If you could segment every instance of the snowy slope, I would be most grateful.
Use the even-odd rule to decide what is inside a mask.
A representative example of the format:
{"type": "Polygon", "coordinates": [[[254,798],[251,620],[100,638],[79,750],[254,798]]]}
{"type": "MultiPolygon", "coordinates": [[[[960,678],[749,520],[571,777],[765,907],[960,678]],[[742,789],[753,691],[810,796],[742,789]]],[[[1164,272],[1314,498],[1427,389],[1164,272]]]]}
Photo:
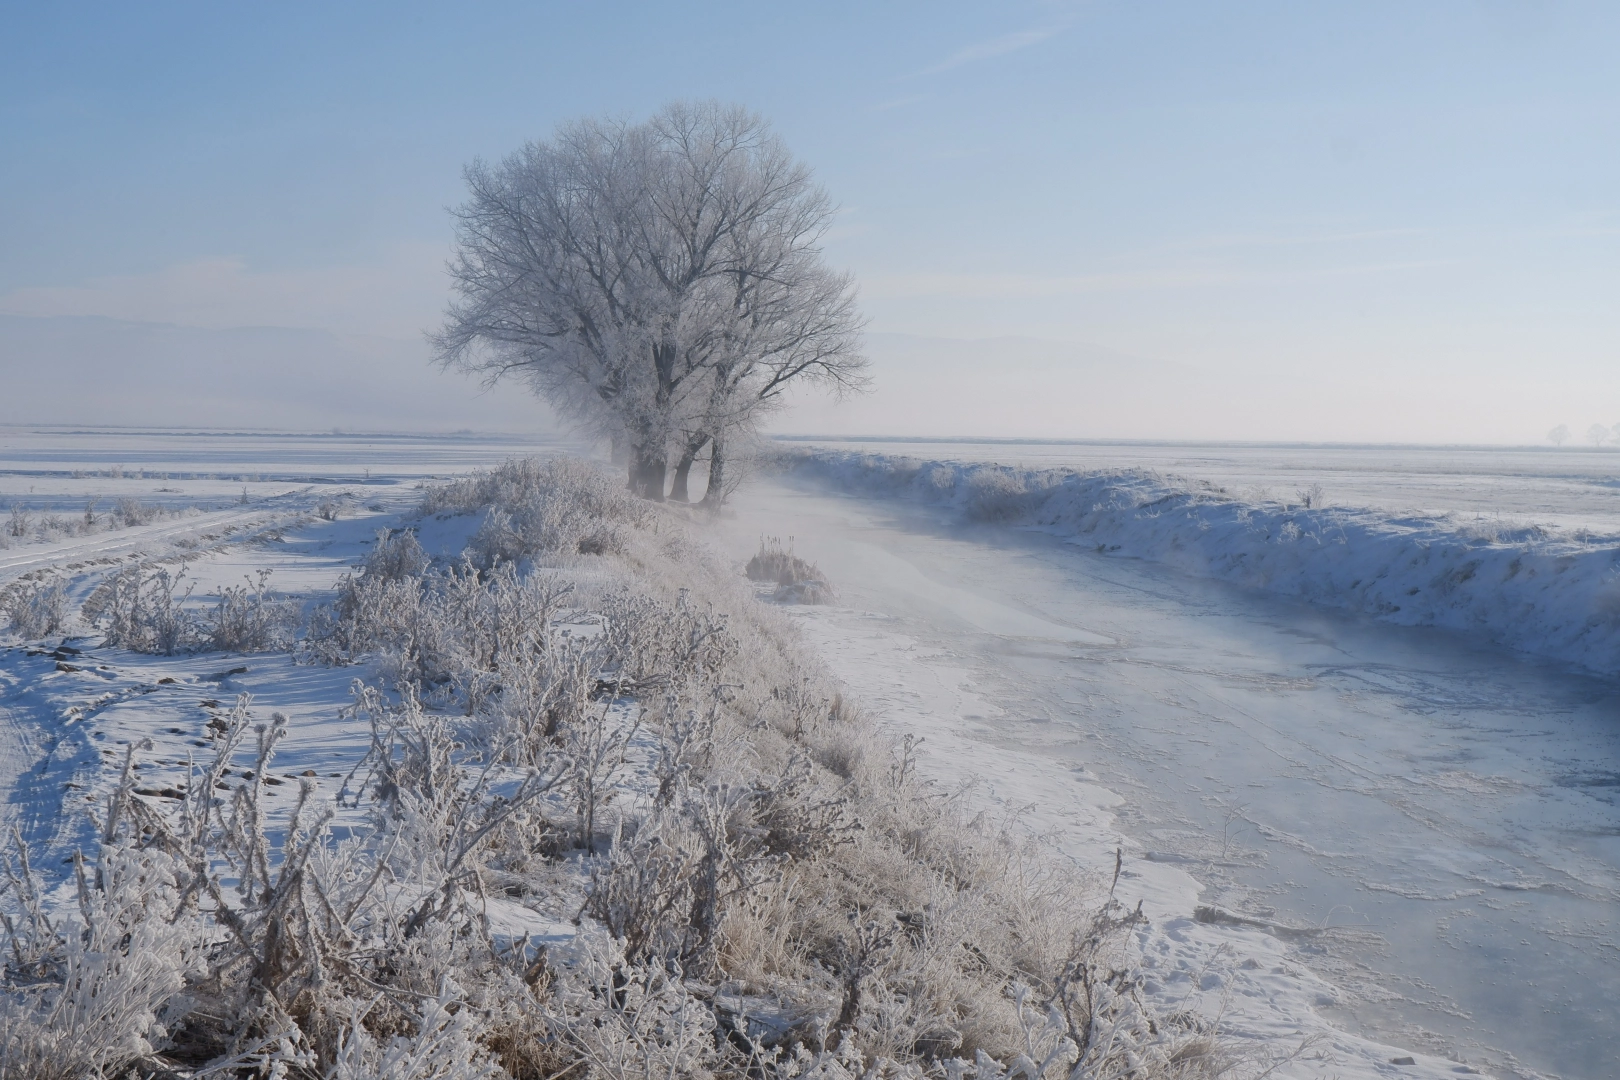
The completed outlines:
{"type": "Polygon", "coordinates": [[[920,460],[909,457],[811,449],[779,452],[773,462],[784,474],[863,494],[900,496],[950,508],[966,520],[1041,528],[1102,552],[1161,562],[1182,570],[1407,625],[1439,626],[1479,634],[1515,649],[1563,660],[1606,674],[1620,672],[1620,537],[1465,519],[1458,515],[1392,516],[1359,509],[1245,501],[1214,485],[1137,471],[1029,470],[984,463],[920,460]]]}

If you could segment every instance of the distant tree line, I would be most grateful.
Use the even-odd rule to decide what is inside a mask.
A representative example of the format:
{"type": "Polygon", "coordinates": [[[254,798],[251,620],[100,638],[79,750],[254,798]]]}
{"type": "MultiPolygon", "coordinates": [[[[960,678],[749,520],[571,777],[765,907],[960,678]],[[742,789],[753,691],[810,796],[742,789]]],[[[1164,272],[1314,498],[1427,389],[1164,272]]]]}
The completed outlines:
{"type": "Polygon", "coordinates": [[[549,142],[530,142],[494,166],[477,160],[464,171],[471,196],[455,212],[458,242],[450,269],[456,297],[433,341],[441,364],[480,374],[488,386],[508,377],[520,379],[565,416],[608,439],[626,455],[630,489],[650,499],[688,499],[689,473],[700,459],[708,463],[705,504],[724,499],[729,453],[797,383],[817,383],[840,393],[865,386],[861,325],[853,278],[826,265],[819,244],[836,214],[829,198],[759,116],[739,107],[676,103],[641,124],[596,118],[564,124],[549,142]]]}
{"type": "MultiPolygon", "coordinates": [[[[1609,442],[1620,444],[1620,422],[1611,427],[1595,422],[1585,432],[1586,441],[1597,447],[1609,442]]],[[[1567,424],[1559,424],[1548,432],[1547,439],[1556,446],[1561,446],[1572,438],[1574,433],[1567,424]]]]}

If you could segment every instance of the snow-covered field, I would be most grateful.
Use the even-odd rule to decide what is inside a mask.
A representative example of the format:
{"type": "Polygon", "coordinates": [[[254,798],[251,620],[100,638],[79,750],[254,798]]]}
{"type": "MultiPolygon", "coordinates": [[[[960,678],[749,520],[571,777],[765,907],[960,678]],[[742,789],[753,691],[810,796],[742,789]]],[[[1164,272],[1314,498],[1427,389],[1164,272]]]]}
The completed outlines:
{"type": "MultiPolygon", "coordinates": [[[[766,535],[793,536],[798,552],[822,564],[840,595],[835,606],[793,609],[796,620],[853,694],[894,732],[922,735],[922,765],[944,782],[974,782],[984,803],[1017,811],[1080,863],[1110,873],[1116,845],[1126,852],[1120,890],[1154,917],[1140,944],[1155,1002],[1219,1013],[1232,1036],[1286,1050],[1313,1033],[1321,1039],[1276,1076],[1611,1075],[1620,984],[1620,817],[1611,801],[1620,758],[1615,685],[1455,635],[1314,609],[1002,525],[962,525],[955,504],[852,498],[757,483],[712,534],[740,564],[766,535]]],[[[63,520],[56,530],[11,537],[0,554],[0,585],[48,567],[71,568],[73,601],[133,556],[182,559],[197,604],[267,568],[273,589],[308,602],[321,597],[418,498],[421,481],[555,447],[516,439],[0,431],[0,525],[11,500],[63,520]],[[142,524],[82,520],[86,501],[115,508],[120,497],[164,504],[169,514],[142,524]]],[[[320,798],[339,794],[370,733],[340,713],[354,671],[291,664],[283,655],[140,657],[84,638],[73,652],[9,647],[0,658],[0,810],[53,865],[90,837],[77,808],[104,804],[128,746],[142,744],[140,786],[158,793],[178,782],[238,693],[252,692],[256,711],[287,714],[294,730],[275,763],[279,792],[312,780],[320,798]]],[[[422,531],[429,553],[454,553],[474,523],[462,518],[422,531]]],[[[568,931],[541,919],[520,928],[544,936],[568,931]]]]}

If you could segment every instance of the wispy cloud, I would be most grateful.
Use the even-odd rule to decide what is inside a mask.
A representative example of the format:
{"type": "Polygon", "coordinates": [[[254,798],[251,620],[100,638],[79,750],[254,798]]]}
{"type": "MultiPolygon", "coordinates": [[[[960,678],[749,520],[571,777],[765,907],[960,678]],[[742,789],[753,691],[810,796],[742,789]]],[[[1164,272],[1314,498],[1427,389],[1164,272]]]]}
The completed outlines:
{"type": "Polygon", "coordinates": [[[998,36],[961,49],[935,64],[913,74],[920,75],[936,74],[978,61],[1008,54],[1033,46],[1054,36],[1062,30],[1062,25],[1044,28],[1019,31],[998,36]]]}

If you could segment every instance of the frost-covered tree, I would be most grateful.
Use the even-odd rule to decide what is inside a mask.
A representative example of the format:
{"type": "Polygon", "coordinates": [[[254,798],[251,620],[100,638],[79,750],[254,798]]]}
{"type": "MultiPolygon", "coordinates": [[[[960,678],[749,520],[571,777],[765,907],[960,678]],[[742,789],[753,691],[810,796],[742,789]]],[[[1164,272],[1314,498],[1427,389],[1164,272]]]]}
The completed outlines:
{"type": "Polygon", "coordinates": [[[1561,446],[1569,439],[1571,432],[1567,424],[1560,424],[1548,432],[1547,438],[1556,446],[1561,446]]]}
{"type": "Polygon", "coordinates": [[[1591,442],[1593,446],[1600,446],[1610,438],[1610,431],[1608,427],[1604,425],[1595,423],[1589,427],[1587,434],[1587,439],[1591,442]]]}
{"type": "Polygon", "coordinates": [[[434,341],[441,363],[482,374],[487,385],[515,376],[567,415],[628,448],[630,488],[650,498],[663,498],[671,453],[677,454],[676,496],[685,497],[686,473],[705,448],[710,454],[709,498],[723,492],[726,439],[751,428],[793,382],[819,382],[840,390],[861,386],[864,364],[853,280],[825,265],[819,242],[834,218],[833,204],[760,117],[738,107],[676,103],[642,124],[590,118],[561,126],[550,142],[532,142],[494,166],[475,161],[465,172],[471,198],[457,210],[457,254],[450,267],[457,297],[434,341]]]}

